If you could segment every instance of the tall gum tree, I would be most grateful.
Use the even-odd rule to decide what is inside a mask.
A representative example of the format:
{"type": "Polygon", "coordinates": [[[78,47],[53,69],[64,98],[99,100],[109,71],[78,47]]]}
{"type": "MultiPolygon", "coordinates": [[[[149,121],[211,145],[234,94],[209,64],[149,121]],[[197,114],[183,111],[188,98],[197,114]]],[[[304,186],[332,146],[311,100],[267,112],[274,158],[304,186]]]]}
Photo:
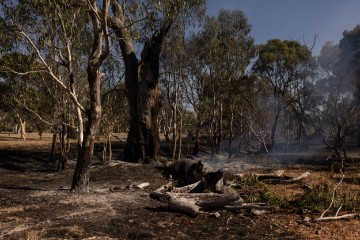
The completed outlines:
{"type": "Polygon", "coordinates": [[[200,128],[203,122],[208,124],[209,139],[212,147],[212,154],[219,153],[225,132],[228,132],[229,154],[231,158],[231,152],[232,140],[234,133],[233,126],[235,111],[235,101],[236,95],[242,95],[240,86],[244,85],[243,77],[246,73],[246,69],[255,53],[254,39],[250,35],[251,28],[244,13],[238,10],[220,10],[217,17],[206,17],[201,29],[190,38],[188,42],[190,52],[196,64],[192,61],[190,70],[194,75],[195,81],[188,81],[187,85],[189,86],[187,93],[189,103],[193,105],[194,110],[196,114],[198,124],[195,133],[195,142],[194,155],[199,151],[198,143],[200,128]]]}
{"type": "Polygon", "coordinates": [[[159,148],[159,138],[158,117],[160,106],[158,81],[159,75],[159,61],[162,44],[173,22],[180,17],[195,11],[203,6],[205,1],[201,0],[184,1],[182,0],[171,1],[167,0],[163,1],[155,1],[149,0],[144,2],[134,1],[130,3],[123,1],[111,0],[111,5],[113,14],[109,19],[110,26],[113,30],[118,40],[121,50],[125,66],[125,81],[130,111],[130,128],[124,152],[124,160],[132,162],[147,162],[152,159],[156,159],[159,148]],[[146,29],[147,33],[141,32],[140,37],[143,46],[139,60],[135,50],[134,34],[141,29],[146,29]]]}
{"type": "MultiPolygon", "coordinates": [[[[87,14],[78,7],[73,7],[66,1],[45,0],[45,1],[36,0],[32,1],[24,0],[16,4],[6,1],[0,4],[4,14],[2,17],[5,24],[0,27],[5,30],[8,35],[12,36],[13,51],[18,51],[35,57],[43,67],[32,68],[25,72],[18,68],[9,68],[8,70],[16,74],[23,75],[28,75],[38,73],[43,73],[44,79],[44,83],[54,98],[56,91],[46,82],[53,81],[61,90],[63,98],[67,99],[69,96],[73,103],[71,109],[75,109],[77,120],[77,126],[72,128],[78,128],[78,142],[80,147],[83,140],[83,120],[82,115],[85,111],[75,86],[80,82],[81,78],[79,73],[84,69],[80,55],[86,46],[82,41],[86,37],[83,33],[87,14]]],[[[42,119],[43,112],[34,113],[42,119]]],[[[69,104],[61,104],[66,108],[69,104]]],[[[61,120],[66,125],[71,124],[61,120]]],[[[53,121],[52,125],[56,125],[53,121]]]]}
{"type": "Polygon", "coordinates": [[[107,27],[107,16],[110,3],[110,0],[103,0],[102,9],[98,12],[97,0],[92,1],[89,1],[88,12],[91,19],[93,31],[93,41],[91,53],[88,59],[87,76],[89,88],[90,105],[86,112],[88,119],[84,134],[84,142],[79,150],[77,162],[71,187],[71,190],[77,192],[89,192],[89,181],[90,169],[96,137],[98,133],[101,119],[101,79],[104,75],[100,70],[100,68],[105,59],[110,55],[110,39],[107,27]]]}
{"type": "Polygon", "coordinates": [[[293,87],[294,83],[301,79],[305,78],[308,71],[307,65],[311,58],[311,51],[306,46],[302,46],[299,42],[286,40],[272,39],[265,44],[260,46],[258,58],[253,66],[253,71],[263,80],[269,85],[273,92],[274,100],[274,117],[271,132],[271,151],[274,150],[276,139],[277,128],[282,112],[289,104],[289,93],[293,87]]]}
{"type": "MultiPolygon", "coordinates": [[[[30,71],[23,73],[12,72],[19,74],[43,73],[48,75],[58,86],[68,93],[74,103],[81,111],[86,113],[87,119],[83,142],[79,145],[78,157],[71,187],[71,190],[75,192],[89,192],[89,178],[95,140],[97,135],[101,118],[101,78],[104,74],[101,71],[101,66],[105,59],[109,56],[110,50],[110,40],[107,28],[107,17],[110,4],[110,0],[91,0],[82,2],[80,6],[72,5],[68,5],[61,2],[49,0],[45,2],[41,1],[23,1],[17,5],[9,4],[1,5],[2,9],[7,10],[15,9],[14,14],[8,14],[8,22],[11,24],[7,30],[15,34],[23,45],[17,50],[32,51],[43,67],[34,71],[30,71]],[[59,17],[60,33],[63,29],[64,36],[58,38],[63,40],[62,46],[68,51],[72,43],[69,42],[71,38],[67,38],[65,34],[70,32],[65,31],[65,13],[60,10],[66,11],[66,7],[76,7],[78,12],[82,12],[90,17],[90,24],[86,21],[74,21],[69,24],[87,26],[93,32],[93,39],[90,52],[87,63],[86,73],[88,85],[89,99],[88,107],[84,107],[78,100],[73,88],[73,67],[67,68],[69,71],[69,84],[62,80],[61,75],[57,75],[57,68],[49,63],[54,62],[67,66],[73,63],[70,51],[61,52],[57,47],[54,51],[58,58],[51,61],[51,53],[44,50],[38,46],[44,47],[54,43],[48,41],[47,37],[42,35],[44,30],[46,34],[47,29],[37,29],[39,21],[47,21],[39,16],[38,8],[45,9],[58,8],[57,15],[59,17]],[[44,46],[40,45],[42,39],[45,43],[44,46]],[[30,31],[34,29],[39,31],[30,31]]],[[[85,58],[87,50],[83,50],[81,57],[85,58]]],[[[48,27],[54,30],[58,26],[55,22],[53,26],[48,27]]],[[[87,38],[86,34],[83,38],[87,38]]]]}

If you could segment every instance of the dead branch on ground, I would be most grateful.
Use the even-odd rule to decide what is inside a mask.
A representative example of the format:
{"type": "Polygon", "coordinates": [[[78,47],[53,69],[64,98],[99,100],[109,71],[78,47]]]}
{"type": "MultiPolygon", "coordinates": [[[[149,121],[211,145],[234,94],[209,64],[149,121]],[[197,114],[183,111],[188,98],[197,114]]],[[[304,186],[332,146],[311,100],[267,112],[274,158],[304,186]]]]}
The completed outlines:
{"type": "Polygon", "coordinates": [[[331,202],[328,207],[321,215],[319,218],[315,219],[315,221],[322,221],[333,220],[346,219],[353,218],[359,215],[360,215],[360,213],[347,214],[339,216],[338,215],[342,207],[342,206],[339,207],[334,217],[324,217],[324,216],[332,207],[334,203],[335,199],[336,190],[340,185],[343,181],[345,176],[342,171],[344,166],[344,158],[342,158],[340,172],[342,175],[340,180],[334,188],[332,194],[331,202]]]}
{"type": "Polygon", "coordinates": [[[302,174],[297,177],[291,177],[285,176],[283,175],[285,171],[283,170],[279,170],[272,173],[254,173],[250,174],[246,173],[240,173],[235,175],[236,179],[240,179],[239,180],[243,179],[248,176],[254,176],[260,181],[265,181],[269,183],[293,183],[301,180],[309,176],[311,174],[308,172],[306,172],[302,174]]]}

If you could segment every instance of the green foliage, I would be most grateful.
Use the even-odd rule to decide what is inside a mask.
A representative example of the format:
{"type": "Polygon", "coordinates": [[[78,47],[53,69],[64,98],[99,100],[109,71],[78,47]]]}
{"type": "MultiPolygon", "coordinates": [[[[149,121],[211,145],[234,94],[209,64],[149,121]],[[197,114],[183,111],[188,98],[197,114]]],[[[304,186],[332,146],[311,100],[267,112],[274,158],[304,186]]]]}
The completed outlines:
{"type": "Polygon", "coordinates": [[[253,68],[254,71],[261,75],[267,74],[270,72],[272,73],[272,77],[279,78],[283,75],[284,76],[289,75],[288,78],[292,78],[299,77],[300,71],[297,71],[301,65],[305,63],[305,64],[311,60],[311,51],[305,46],[300,45],[300,43],[296,41],[292,41],[276,39],[273,39],[268,41],[265,45],[260,46],[259,54],[258,59],[255,64],[253,68]]]}
{"type": "Polygon", "coordinates": [[[38,120],[27,110],[30,109],[43,114],[43,116],[48,116],[52,114],[54,103],[54,99],[48,96],[46,88],[43,84],[47,75],[41,74],[42,65],[34,57],[17,52],[13,52],[3,56],[0,60],[0,76],[3,80],[0,84],[1,87],[0,92],[0,107],[9,114],[13,116],[19,114],[26,118],[27,121],[32,120],[40,126],[38,120]],[[34,71],[34,73],[21,75],[11,72],[13,71],[17,71],[21,73],[25,73],[30,71],[34,71]]]}
{"type": "Polygon", "coordinates": [[[252,174],[249,174],[244,176],[239,185],[240,186],[238,190],[241,196],[244,198],[245,202],[264,202],[270,204],[268,205],[277,206],[285,206],[287,203],[280,197],[274,193],[270,191],[268,185],[265,183],[258,180],[256,176],[252,174]]]}
{"type": "Polygon", "coordinates": [[[348,211],[360,211],[360,192],[358,191],[353,191],[349,190],[345,192],[344,192],[340,198],[341,198],[341,202],[343,203],[343,210],[348,211]]]}
{"type": "MultiPolygon", "coordinates": [[[[328,208],[331,202],[334,186],[330,185],[327,183],[322,182],[308,189],[307,189],[301,194],[298,195],[290,204],[311,210],[319,212],[323,211],[328,208]]],[[[360,211],[360,192],[347,189],[343,190],[341,188],[336,191],[334,199],[333,206],[332,206],[335,211],[341,206],[344,211],[360,211]]]]}
{"type": "Polygon", "coordinates": [[[322,182],[316,185],[311,188],[307,189],[303,193],[296,197],[297,198],[290,203],[294,205],[295,205],[300,207],[309,209],[313,211],[321,211],[325,209],[330,205],[332,192],[333,187],[331,185],[322,182]]]}
{"type": "MultiPolygon", "coordinates": [[[[264,202],[270,204],[268,205],[285,207],[291,205],[317,212],[321,212],[328,208],[331,202],[334,186],[324,182],[322,182],[310,188],[305,189],[303,193],[299,194],[292,200],[288,201],[279,196],[271,191],[268,185],[258,180],[256,176],[248,173],[239,183],[238,191],[243,198],[244,198],[245,202],[264,202]]],[[[349,211],[360,211],[360,192],[339,188],[336,192],[334,200],[333,207],[336,211],[342,205],[342,210],[349,211]]]]}
{"type": "Polygon", "coordinates": [[[264,202],[272,206],[279,206],[284,207],[288,205],[288,202],[276,194],[270,191],[266,192],[260,192],[259,196],[260,202],[264,202]]]}

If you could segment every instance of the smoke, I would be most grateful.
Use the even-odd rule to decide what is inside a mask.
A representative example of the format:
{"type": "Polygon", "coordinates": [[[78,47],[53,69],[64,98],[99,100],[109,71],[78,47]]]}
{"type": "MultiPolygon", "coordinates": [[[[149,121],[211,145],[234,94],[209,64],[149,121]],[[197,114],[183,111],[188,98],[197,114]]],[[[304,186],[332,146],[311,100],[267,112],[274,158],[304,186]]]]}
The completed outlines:
{"type": "Polygon", "coordinates": [[[236,155],[229,159],[227,153],[221,153],[217,154],[213,157],[209,154],[203,153],[194,158],[197,161],[201,161],[210,167],[215,171],[221,169],[227,172],[234,173],[246,171],[250,170],[263,169],[275,169],[287,166],[290,164],[293,164],[293,161],[284,161],[275,157],[271,155],[265,154],[242,154],[236,155]]]}

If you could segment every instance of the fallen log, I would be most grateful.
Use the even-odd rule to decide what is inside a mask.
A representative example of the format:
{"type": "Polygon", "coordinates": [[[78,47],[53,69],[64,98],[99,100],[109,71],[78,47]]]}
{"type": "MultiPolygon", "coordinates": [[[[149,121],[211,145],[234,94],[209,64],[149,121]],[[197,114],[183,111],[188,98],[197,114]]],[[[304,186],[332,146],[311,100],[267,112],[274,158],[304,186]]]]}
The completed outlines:
{"type": "Polygon", "coordinates": [[[310,172],[306,172],[302,174],[297,177],[292,177],[294,178],[288,177],[284,177],[281,179],[267,179],[266,182],[271,183],[292,183],[297,182],[309,176],[310,174],[310,172]]]}
{"type": "Polygon", "coordinates": [[[226,189],[224,193],[174,193],[170,192],[166,193],[172,199],[180,198],[183,199],[189,199],[193,200],[195,204],[205,209],[210,208],[214,208],[223,207],[240,199],[240,198],[236,191],[233,190],[229,188],[230,189],[226,189]]]}
{"type": "Polygon", "coordinates": [[[171,182],[150,193],[150,198],[167,202],[169,209],[178,212],[184,213],[191,216],[195,216],[203,210],[217,208],[222,208],[230,204],[239,200],[240,198],[237,192],[231,188],[223,185],[222,171],[218,171],[216,172],[208,173],[198,182],[179,188],[173,187],[171,182]]]}
{"type": "Polygon", "coordinates": [[[243,179],[248,176],[253,176],[257,177],[258,180],[272,179],[276,178],[277,179],[281,178],[285,171],[283,170],[277,170],[277,171],[270,173],[250,173],[252,174],[246,173],[241,173],[235,174],[235,178],[239,180],[243,179]]]}
{"type": "Polygon", "coordinates": [[[229,204],[230,204],[239,200],[239,196],[237,194],[229,193],[225,194],[213,193],[172,193],[170,192],[165,194],[169,197],[168,205],[169,209],[177,212],[181,212],[187,214],[191,216],[195,216],[201,212],[200,210],[212,209],[217,208],[222,208],[229,204]]]}
{"type": "Polygon", "coordinates": [[[225,209],[233,212],[236,212],[240,210],[250,210],[252,209],[265,210],[269,211],[273,209],[273,207],[269,206],[264,203],[244,203],[238,206],[233,206],[231,205],[225,206],[225,209]]]}
{"type": "Polygon", "coordinates": [[[283,176],[284,172],[284,170],[280,170],[278,171],[273,172],[275,173],[264,174],[260,174],[256,173],[252,174],[247,174],[243,173],[237,174],[234,176],[238,179],[243,179],[247,176],[254,176],[260,181],[264,181],[268,183],[293,183],[301,180],[309,176],[311,174],[308,172],[306,172],[297,177],[293,177],[283,176]]]}
{"type": "Polygon", "coordinates": [[[181,198],[170,198],[168,202],[168,208],[176,212],[184,213],[192,217],[193,217],[197,216],[200,212],[201,207],[197,205],[193,199],[181,198]]]}
{"type": "Polygon", "coordinates": [[[283,181],[286,183],[291,183],[299,181],[303,179],[304,178],[308,177],[310,174],[310,172],[306,172],[300,175],[301,176],[296,177],[286,180],[283,181]]]}

